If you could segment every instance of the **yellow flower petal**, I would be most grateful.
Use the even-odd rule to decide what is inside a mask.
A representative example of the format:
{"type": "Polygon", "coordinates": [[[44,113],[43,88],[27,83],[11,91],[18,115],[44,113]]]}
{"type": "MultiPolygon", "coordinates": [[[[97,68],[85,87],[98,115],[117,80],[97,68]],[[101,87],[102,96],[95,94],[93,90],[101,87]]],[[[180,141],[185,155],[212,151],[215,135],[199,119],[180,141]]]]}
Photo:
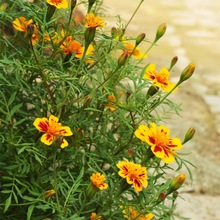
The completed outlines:
{"type": "Polygon", "coordinates": [[[48,133],[44,134],[41,136],[41,142],[45,144],[46,145],[51,145],[53,143],[54,137],[54,136],[48,133]]]}
{"type": "Polygon", "coordinates": [[[68,143],[64,138],[60,147],[63,148],[67,147],[68,145],[68,143]]]}
{"type": "Polygon", "coordinates": [[[47,118],[43,117],[44,118],[36,118],[33,124],[40,132],[47,132],[48,130],[49,122],[47,118]]]}
{"type": "Polygon", "coordinates": [[[68,1],[66,0],[47,0],[47,3],[54,6],[59,9],[63,8],[64,9],[68,7],[68,1]]]}

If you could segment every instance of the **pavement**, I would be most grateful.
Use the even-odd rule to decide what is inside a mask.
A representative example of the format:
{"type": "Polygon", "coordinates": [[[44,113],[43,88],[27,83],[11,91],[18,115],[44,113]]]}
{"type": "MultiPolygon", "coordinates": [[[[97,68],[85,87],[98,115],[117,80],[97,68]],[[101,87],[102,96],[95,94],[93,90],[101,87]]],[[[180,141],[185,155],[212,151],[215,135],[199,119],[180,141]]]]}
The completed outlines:
{"type": "MultiPolygon", "coordinates": [[[[144,32],[149,40],[153,41],[158,26],[162,23],[167,23],[167,30],[164,36],[159,41],[157,45],[149,52],[147,62],[155,62],[159,67],[169,67],[170,61],[174,56],[178,56],[178,62],[172,73],[172,81],[177,81],[182,70],[192,61],[196,66],[196,71],[190,80],[183,83],[177,91],[171,98],[177,103],[182,103],[180,116],[170,115],[168,121],[173,136],[183,137],[186,131],[190,127],[195,127],[196,134],[192,141],[184,145],[185,152],[192,153],[186,157],[198,168],[192,168],[194,178],[193,183],[187,181],[185,186],[181,191],[181,197],[178,202],[177,212],[184,216],[194,220],[220,220],[220,117],[220,72],[219,68],[220,54],[220,0],[167,0],[147,1],[145,0],[129,26],[127,32],[128,36],[136,36],[141,33],[144,32]]],[[[109,0],[105,0],[104,5],[108,15],[107,26],[114,27],[117,21],[116,15],[120,15],[121,19],[125,22],[129,20],[140,1],[126,0],[127,1],[109,0]]],[[[145,49],[150,45],[146,44],[141,47],[145,49]]]]}

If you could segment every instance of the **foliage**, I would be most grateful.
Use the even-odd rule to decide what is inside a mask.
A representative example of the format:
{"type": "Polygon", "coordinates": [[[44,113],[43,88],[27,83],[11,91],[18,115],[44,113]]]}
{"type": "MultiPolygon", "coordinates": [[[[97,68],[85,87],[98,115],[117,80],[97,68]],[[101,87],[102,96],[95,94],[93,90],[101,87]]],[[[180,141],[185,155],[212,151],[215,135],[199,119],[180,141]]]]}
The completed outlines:
{"type": "Polygon", "coordinates": [[[165,120],[168,112],[178,114],[179,106],[167,98],[181,84],[193,75],[194,65],[190,64],[183,70],[177,83],[170,83],[168,75],[177,61],[177,57],[173,58],[168,69],[164,68],[157,72],[154,64],[142,64],[148,52],[164,34],[166,30],[165,23],[159,26],[153,41],[146,52],[142,53],[138,47],[141,42],[149,42],[143,33],[135,37],[126,36],[126,30],[130,21],[126,24],[120,21],[118,26],[106,31],[102,1],[92,0],[79,2],[72,0],[66,9],[66,1],[60,1],[59,7],[49,1],[40,0],[32,2],[20,0],[15,1],[7,0],[0,5],[0,46],[1,50],[0,59],[0,214],[5,220],[22,219],[66,219],[70,220],[91,219],[117,219],[159,219],[172,219],[176,217],[176,192],[182,185],[185,180],[185,174],[177,175],[182,166],[186,166],[192,180],[191,163],[175,153],[174,145],[179,148],[193,137],[195,131],[190,128],[184,140],[177,143],[175,138],[169,138],[169,129],[161,125],[165,120]],[[173,181],[165,175],[171,169],[176,177],[173,181]],[[175,171],[170,165],[171,161],[178,165],[175,171]],[[85,5],[85,11],[79,11],[78,5],[85,5]],[[64,130],[68,128],[69,135],[65,135],[64,130]],[[52,123],[51,114],[54,118],[52,123]]]}

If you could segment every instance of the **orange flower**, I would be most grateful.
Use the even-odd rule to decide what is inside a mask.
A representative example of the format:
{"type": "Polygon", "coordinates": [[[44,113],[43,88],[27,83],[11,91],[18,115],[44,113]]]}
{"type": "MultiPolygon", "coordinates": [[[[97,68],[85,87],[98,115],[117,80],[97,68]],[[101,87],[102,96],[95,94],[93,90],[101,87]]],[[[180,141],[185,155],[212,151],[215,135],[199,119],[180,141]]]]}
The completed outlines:
{"type": "Polygon", "coordinates": [[[108,102],[105,104],[107,104],[105,108],[108,109],[112,110],[110,111],[115,111],[116,109],[114,103],[116,102],[116,98],[114,94],[113,93],[110,95],[108,95],[108,102]]]}
{"type": "Polygon", "coordinates": [[[85,27],[88,28],[104,27],[105,27],[104,21],[105,23],[105,21],[98,16],[96,16],[92,13],[88,14],[86,16],[86,22],[85,27]]]}
{"type": "Polygon", "coordinates": [[[93,185],[97,188],[101,190],[107,189],[108,188],[108,184],[107,184],[104,182],[106,179],[104,175],[98,172],[97,173],[93,173],[91,177],[90,178],[91,181],[93,185]]]}
{"type": "Polygon", "coordinates": [[[63,52],[66,54],[72,53],[76,53],[75,54],[76,57],[82,54],[83,50],[81,45],[80,42],[79,42],[75,40],[73,40],[72,36],[68,36],[64,42],[62,43],[61,48],[63,48],[63,52]]]}
{"type": "Polygon", "coordinates": [[[56,192],[53,188],[52,190],[49,190],[44,193],[44,198],[47,199],[53,196],[56,192]]]}
{"type": "Polygon", "coordinates": [[[66,0],[47,0],[47,3],[54,6],[59,9],[63,8],[64,9],[68,7],[68,1],[66,0]]]}
{"type": "Polygon", "coordinates": [[[129,208],[123,210],[122,213],[123,213],[125,218],[129,220],[150,220],[155,216],[151,213],[147,214],[141,214],[135,209],[131,207],[127,207],[129,208]]]}
{"type": "MultiPolygon", "coordinates": [[[[63,136],[70,136],[73,134],[71,130],[68,126],[62,126],[61,123],[58,123],[59,119],[56,117],[52,115],[50,115],[49,120],[46,118],[36,118],[33,124],[40,132],[44,132],[46,134],[43,134],[40,141],[47,145],[51,145],[55,139],[56,137],[63,136]]],[[[68,142],[64,139],[62,139],[62,142],[60,147],[63,148],[67,146],[68,146],[68,142]]]]}
{"type": "Polygon", "coordinates": [[[139,59],[146,58],[147,56],[143,53],[142,53],[138,47],[135,47],[135,45],[130,43],[124,43],[124,47],[125,47],[123,50],[123,52],[127,52],[127,53],[132,55],[134,58],[139,59]]]}
{"type": "Polygon", "coordinates": [[[101,218],[101,216],[99,216],[95,213],[93,213],[95,212],[91,213],[90,218],[90,220],[100,220],[101,218]]]}
{"type": "Polygon", "coordinates": [[[32,19],[28,20],[26,20],[26,18],[22,16],[18,18],[16,18],[13,22],[13,27],[17,30],[23,32],[25,32],[25,37],[27,36],[28,30],[28,25],[32,24],[33,22],[33,20],[32,19]]]}
{"type": "Polygon", "coordinates": [[[140,125],[136,131],[134,132],[135,136],[144,142],[148,143],[151,147],[151,151],[155,154],[154,155],[162,160],[166,163],[170,163],[174,161],[175,160],[174,156],[177,156],[177,153],[173,150],[181,149],[182,147],[181,140],[178,138],[170,138],[170,130],[163,125],[161,125],[158,129],[156,124],[155,123],[151,123],[151,127],[149,128],[145,125],[140,125]]]}
{"type": "Polygon", "coordinates": [[[146,69],[145,73],[143,77],[143,78],[152,80],[154,85],[164,90],[165,92],[169,92],[174,88],[175,84],[174,84],[169,81],[169,77],[170,73],[169,72],[166,68],[162,68],[159,72],[156,72],[156,68],[155,64],[150,64],[146,69]]]}
{"type": "Polygon", "coordinates": [[[142,189],[142,187],[147,187],[148,185],[147,176],[147,172],[146,167],[142,167],[140,164],[136,164],[132,162],[126,161],[122,161],[115,165],[120,169],[118,173],[122,178],[126,178],[127,183],[129,184],[133,184],[134,188],[136,192],[140,192],[142,189]]]}

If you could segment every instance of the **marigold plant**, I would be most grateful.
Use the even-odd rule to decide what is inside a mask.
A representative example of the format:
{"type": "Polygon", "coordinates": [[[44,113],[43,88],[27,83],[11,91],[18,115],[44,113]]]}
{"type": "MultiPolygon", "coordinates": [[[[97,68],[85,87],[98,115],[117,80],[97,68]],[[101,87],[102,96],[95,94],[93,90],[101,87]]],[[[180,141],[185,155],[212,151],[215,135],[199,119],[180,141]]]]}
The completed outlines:
{"type": "MultiPolygon", "coordinates": [[[[134,10],[130,20],[125,23],[119,14],[113,27],[109,25],[103,1],[93,0],[84,1],[70,0],[54,0],[24,1],[3,0],[0,4],[0,122],[0,219],[10,220],[25,219],[30,220],[45,219],[43,220],[132,219],[142,220],[183,218],[174,210],[178,203],[176,199],[185,182],[193,180],[191,169],[193,165],[187,158],[187,154],[182,151],[185,144],[195,135],[195,129],[191,128],[181,137],[175,137],[174,131],[166,119],[168,113],[178,114],[180,107],[170,99],[170,94],[177,89],[181,90],[182,83],[188,80],[193,74],[195,67],[191,62],[180,74],[178,82],[171,82],[172,70],[178,60],[176,55],[169,64],[152,62],[149,52],[166,31],[166,23],[161,24],[157,29],[154,39],[147,39],[148,34],[142,33],[132,36],[127,36],[127,28],[138,10],[134,10]],[[156,66],[164,66],[158,73],[156,66]],[[143,45],[149,47],[145,52],[143,45]]],[[[142,0],[136,8],[141,7],[142,0]]]]}

